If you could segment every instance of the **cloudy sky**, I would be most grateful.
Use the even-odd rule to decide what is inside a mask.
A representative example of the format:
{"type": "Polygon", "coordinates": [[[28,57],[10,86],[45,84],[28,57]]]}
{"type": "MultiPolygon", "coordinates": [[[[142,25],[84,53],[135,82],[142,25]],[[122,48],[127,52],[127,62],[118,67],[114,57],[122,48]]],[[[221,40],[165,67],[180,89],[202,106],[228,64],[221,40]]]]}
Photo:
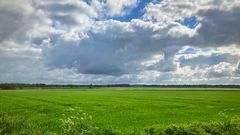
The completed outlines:
{"type": "Polygon", "coordinates": [[[88,84],[90,83],[99,84],[131,83],[158,84],[240,84],[240,0],[0,0],[0,82],[41,83],[68,84],[88,84]]]}

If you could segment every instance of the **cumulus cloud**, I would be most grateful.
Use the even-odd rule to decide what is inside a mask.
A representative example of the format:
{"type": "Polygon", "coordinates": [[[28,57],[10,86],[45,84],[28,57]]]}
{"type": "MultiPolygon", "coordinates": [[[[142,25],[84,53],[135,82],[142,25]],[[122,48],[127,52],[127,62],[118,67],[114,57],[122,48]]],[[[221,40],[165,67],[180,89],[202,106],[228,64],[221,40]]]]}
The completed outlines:
{"type": "Polygon", "coordinates": [[[177,56],[177,58],[179,62],[179,66],[182,67],[187,66],[191,66],[192,68],[199,67],[206,68],[210,66],[218,64],[222,62],[228,62],[226,63],[236,64],[240,58],[240,54],[234,54],[226,52],[216,50],[212,49],[204,50],[200,49],[191,54],[182,54],[177,56]]]}
{"type": "Polygon", "coordinates": [[[21,1],[9,0],[4,0],[0,2],[0,62],[5,64],[0,64],[1,82],[34,82],[67,83],[131,83],[214,83],[227,81],[230,83],[237,83],[240,79],[239,74],[240,46],[240,33],[238,29],[240,9],[240,2],[237,0],[228,1],[220,0],[186,0],[180,1],[168,0],[149,2],[142,10],[144,12],[142,16],[127,22],[123,22],[111,19],[117,17],[124,17],[136,13],[132,13],[139,5],[140,1],[136,0],[123,0],[119,1],[111,0],[92,0],[88,1],[66,0],[21,1]],[[194,27],[191,28],[181,22],[192,17],[196,18],[194,27]]]}
{"type": "Polygon", "coordinates": [[[235,67],[229,63],[223,62],[222,62],[218,64],[210,67],[209,68],[207,71],[207,77],[212,78],[218,78],[227,76],[229,77],[233,77],[235,76],[234,71],[235,73],[235,67]]]}
{"type": "Polygon", "coordinates": [[[138,0],[120,0],[116,2],[115,0],[107,0],[106,3],[107,10],[110,11],[107,14],[107,15],[112,16],[116,15],[118,16],[122,16],[128,13],[129,11],[130,10],[135,7],[137,6],[138,2],[138,0]]]}
{"type": "Polygon", "coordinates": [[[178,20],[183,20],[186,18],[193,16],[197,18],[196,20],[198,24],[196,28],[194,37],[189,39],[189,43],[187,44],[195,45],[199,47],[219,46],[233,44],[239,44],[239,39],[240,33],[237,29],[239,22],[240,24],[239,16],[240,2],[237,0],[230,1],[216,0],[187,0],[181,1],[165,0],[156,4],[151,3],[145,8],[146,12],[143,17],[144,20],[151,21],[156,21],[164,25],[168,25],[178,20]]]}
{"type": "MultiPolygon", "coordinates": [[[[49,64],[53,67],[63,67],[76,68],[80,73],[95,74],[99,74],[120,75],[128,73],[137,73],[145,69],[144,65],[140,65],[142,61],[151,57],[155,54],[164,54],[165,59],[161,61],[156,65],[147,68],[156,69],[160,71],[171,71],[176,70],[176,65],[172,63],[174,53],[178,50],[177,42],[180,42],[180,38],[176,41],[172,41],[176,38],[165,34],[168,28],[162,28],[158,24],[154,24],[150,22],[146,22],[139,20],[134,20],[128,23],[124,23],[117,21],[109,20],[111,21],[106,21],[96,22],[94,26],[88,32],[86,38],[79,41],[65,40],[61,39],[55,46],[46,49],[47,52],[45,53],[49,64]],[[61,61],[62,58],[65,58],[65,61],[61,61]]],[[[178,27],[178,25],[172,25],[171,27],[178,27]]]]}
{"type": "Polygon", "coordinates": [[[0,4],[0,16],[1,20],[0,27],[0,42],[2,42],[4,40],[9,40],[12,38],[21,38],[21,35],[27,30],[31,27],[32,19],[34,10],[29,3],[29,1],[19,1],[23,3],[21,4],[17,4],[15,3],[20,3],[13,0],[8,0],[10,1],[1,1],[0,4]]]}

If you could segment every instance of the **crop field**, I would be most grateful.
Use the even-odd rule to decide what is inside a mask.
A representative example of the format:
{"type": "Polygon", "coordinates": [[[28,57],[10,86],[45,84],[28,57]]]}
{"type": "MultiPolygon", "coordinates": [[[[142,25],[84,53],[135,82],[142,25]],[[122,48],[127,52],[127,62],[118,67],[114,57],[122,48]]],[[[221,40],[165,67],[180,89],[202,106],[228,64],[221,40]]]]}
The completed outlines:
{"type": "Polygon", "coordinates": [[[0,90],[0,134],[81,134],[92,134],[100,129],[102,134],[141,134],[145,133],[144,129],[154,127],[164,128],[174,124],[179,125],[189,124],[197,122],[209,123],[210,122],[217,122],[226,117],[233,117],[240,114],[240,89],[214,88],[211,89],[195,88],[124,88],[81,88],[77,89],[41,89],[19,90],[0,90]]]}

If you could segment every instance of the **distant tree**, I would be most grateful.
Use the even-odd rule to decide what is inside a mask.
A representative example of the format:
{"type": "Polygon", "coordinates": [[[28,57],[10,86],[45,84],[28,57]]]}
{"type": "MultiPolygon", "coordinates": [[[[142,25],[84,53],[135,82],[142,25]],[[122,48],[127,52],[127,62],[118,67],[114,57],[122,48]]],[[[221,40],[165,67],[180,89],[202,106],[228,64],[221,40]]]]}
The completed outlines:
{"type": "Polygon", "coordinates": [[[93,85],[91,84],[90,83],[89,88],[92,88],[93,85]]]}
{"type": "Polygon", "coordinates": [[[4,83],[6,84],[1,84],[0,88],[4,90],[15,89],[17,88],[16,84],[8,83],[4,83]]]}

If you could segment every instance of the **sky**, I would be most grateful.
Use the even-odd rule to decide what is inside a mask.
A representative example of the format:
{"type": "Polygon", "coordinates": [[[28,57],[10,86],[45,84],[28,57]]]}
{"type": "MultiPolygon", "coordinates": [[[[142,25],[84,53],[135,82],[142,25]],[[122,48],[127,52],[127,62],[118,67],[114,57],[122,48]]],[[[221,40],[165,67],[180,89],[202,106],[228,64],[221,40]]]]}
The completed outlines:
{"type": "Polygon", "coordinates": [[[121,84],[125,83],[132,84],[240,84],[240,0],[0,0],[0,83],[36,83],[59,84],[121,84]]]}

